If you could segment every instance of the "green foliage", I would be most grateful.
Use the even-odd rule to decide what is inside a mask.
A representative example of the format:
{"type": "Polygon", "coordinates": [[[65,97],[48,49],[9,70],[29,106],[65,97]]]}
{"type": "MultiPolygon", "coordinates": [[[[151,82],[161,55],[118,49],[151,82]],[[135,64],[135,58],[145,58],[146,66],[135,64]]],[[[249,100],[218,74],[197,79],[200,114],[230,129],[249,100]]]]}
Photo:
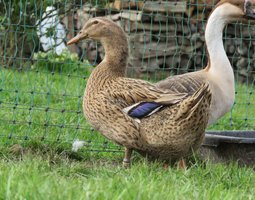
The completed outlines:
{"type": "Polygon", "coordinates": [[[64,50],[60,55],[57,54],[53,51],[43,52],[34,53],[33,58],[34,64],[30,67],[34,70],[40,70],[44,71],[47,70],[52,72],[53,71],[64,73],[72,73],[76,71],[82,71],[84,76],[85,75],[89,75],[90,72],[92,68],[88,61],[80,61],[77,54],[76,53],[72,53],[68,50],[64,50]]]}

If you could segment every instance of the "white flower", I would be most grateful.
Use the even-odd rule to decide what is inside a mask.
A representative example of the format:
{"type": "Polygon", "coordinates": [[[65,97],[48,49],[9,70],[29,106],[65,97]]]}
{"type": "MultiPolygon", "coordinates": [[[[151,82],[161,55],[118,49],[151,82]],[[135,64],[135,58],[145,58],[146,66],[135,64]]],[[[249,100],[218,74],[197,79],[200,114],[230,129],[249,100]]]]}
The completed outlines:
{"type": "Polygon", "coordinates": [[[82,147],[85,145],[85,141],[77,140],[75,140],[72,145],[72,151],[76,152],[82,147]]]}

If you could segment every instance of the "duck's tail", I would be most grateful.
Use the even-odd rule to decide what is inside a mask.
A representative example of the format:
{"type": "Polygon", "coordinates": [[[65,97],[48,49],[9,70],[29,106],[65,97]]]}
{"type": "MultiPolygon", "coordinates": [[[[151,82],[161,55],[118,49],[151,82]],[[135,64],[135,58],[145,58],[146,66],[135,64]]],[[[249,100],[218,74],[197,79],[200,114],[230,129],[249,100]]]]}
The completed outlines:
{"type": "Polygon", "coordinates": [[[184,100],[181,104],[181,106],[178,113],[177,112],[176,120],[187,119],[191,118],[190,117],[194,116],[195,112],[198,112],[195,114],[200,115],[204,115],[206,111],[207,116],[209,115],[209,111],[211,103],[211,94],[209,86],[209,83],[204,83],[193,95],[184,100]]]}

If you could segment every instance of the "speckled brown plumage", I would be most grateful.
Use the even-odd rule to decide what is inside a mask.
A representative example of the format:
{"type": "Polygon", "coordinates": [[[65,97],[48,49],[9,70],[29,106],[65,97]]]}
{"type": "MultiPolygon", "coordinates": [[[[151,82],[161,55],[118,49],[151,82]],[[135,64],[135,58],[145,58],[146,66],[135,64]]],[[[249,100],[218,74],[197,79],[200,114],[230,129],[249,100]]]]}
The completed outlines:
{"type": "Polygon", "coordinates": [[[128,53],[127,39],[122,29],[110,20],[103,18],[95,18],[88,21],[78,36],[71,40],[68,44],[79,41],[82,37],[91,38],[100,40],[104,46],[106,54],[104,59],[93,71],[88,80],[85,92],[83,105],[85,117],[92,126],[109,139],[121,145],[125,146],[127,150],[125,158],[128,160],[131,153],[128,151],[133,149],[151,158],[165,160],[175,160],[187,155],[198,148],[202,141],[207,123],[211,99],[211,95],[207,81],[200,83],[193,83],[201,85],[192,92],[177,92],[173,90],[161,88],[156,85],[150,83],[142,80],[132,79],[124,77],[128,53]],[[148,117],[137,120],[129,116],[123,109],[136,103],[141,102],[158,102],[166,107],[148,117]]]}

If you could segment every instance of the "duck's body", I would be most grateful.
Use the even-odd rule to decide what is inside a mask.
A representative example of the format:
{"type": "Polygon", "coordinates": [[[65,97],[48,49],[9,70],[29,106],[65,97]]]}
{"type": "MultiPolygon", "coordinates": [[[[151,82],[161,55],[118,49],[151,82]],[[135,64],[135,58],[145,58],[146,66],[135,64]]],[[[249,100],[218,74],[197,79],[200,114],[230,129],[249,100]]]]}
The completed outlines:
{"type": "MultiPolygon", "coordinates": [[[[106,52],[104,60],[94,69],[87,82],[84,97],[83,107],[86,118],[93,127],[109,139],[130,149],[134,149],[150,157],[159,158],[166,160],[173,160],[191,153],[191,149],[197,149],[201,143],[203,138],[206,125],[208,121],[208,113],[211,98],[207,84],[201,84],[197,94],[178,93],[160,89],[154,85],[146,81],[127,78],[125,76],[125,70],[128,54],[128,49],[127,40],[123,31],[117,26],[116,31],[118,30],[118,34],[113,35],[109,41],[106,39],[102,42],[106,52]],[[164,108],[148,117],[137,119],[129,116],[123,109],[140,102],[156,102],[164,104],[164,108]],[[116,41],[117,45],[111,41],[116,41]]],[[[101,18],[97,18],[97,20],[106,20],[101,18]]],[[[109,21],[104,21],[107,23],[114,23],[109,21]]]]}
{"type": "Polygon", "coordinates": [[[175,160],[185,156],[198,148],[202,141],[207,123],[211,97],[211,93],[209,92],[208,85],[202,85],[196,94],[191,95],[187,98],[185,93],[176,95],[175,93],[167,93],[157,88],[153,85],[145,81],[130,79],[123,77],[109,78],[105,77],[98,78],[97,74],[102,74],[99,71],[100,65],[95,72],[91,74],[86,87],[83,106],[86,119],[101,133],[109,139],[130,149],[134,149],[142,154],[152,158],[167,160],[175,160]],[[147,117],[137,120],[128,115],[122,110],[138,102],[154,102],[163,99],[164,95],[170,101],[166,104],[174,104],[165,107],[161,110],[147,117]],[[89,82],[93,85],[99,85],[98,80],[103,83],[100,90],[95,91],[93,87],[90,89],[89,82]]]}
{"type": "Polygon", "coordinates": [[[246,14],[241,8],[248,10],[246,3],[251,1],[245,1],[229,0],[218,5],[208,20],[208,24],[206,30],[206,39],[209,56],[209,64],[205,69],[200,71],[177,76],[171,77],[154,85],[148,82],[141,80],[125,78],[125,72],[128,54],[128,49],[127,40],[123,30],[111,21],[104,18],[95,18],[88,21],[81,32],[68,43],[70,44],[85,38],[99,39],[102,43],[106,52],[104,60],[99,64],[89,77],[85,91],[83,107],[86,118],[94,128],[98,130],[105,136],[111,140],[126,147],[126,154],[125,158],[128,162],[133,148],[142,154],[154,158],[165,160],[175,160],[185,156],[198,148],[202,141],[207,124],[213,122],[220,117],[230,109],[234,100],[234,80],[233,71],[225,53],[222,42],[222,34],[223,28],[230,18],[234,16],[240,17],[246,14]],[[212,93],[212,105],[211,102],[211,91],[212,93]]]}
{"type": "Polygon", "coordinates": [[[158,87],[171,90],[175,92],[188,92],[192,93],[196,91],[200,86],[204,82],[208,80],[212,94],[212,101],[209,116],[209,120],[208,124],[212,124],[225,114],[230,111],[233,105],[235,97],[234,73],[231,65],[224,49],[222,37],[223,27],[224,29],[225,25],[231,21],[236,20],[231,14],[239,12],[239,8],[229,3],[223,4],[218,4],[210,16],[207,23],[205,34],[206,44],[209,56],[209,60],[208,64],[206,68],[202,70],[194,72],[171,77],[157,83],[158,87]]]}
{"type": "Polygon", "coordinates": [[[215,76],[210,73],[207,69],[204,69],[199,71],[181,75],[178,75],[159,82],[155,85],[162,89],[168,89],[174,92],[186,92],[191,94],[195,92],[201,85],[207,81],[209,83],[212,96],[212,102],[210,108],[208,124],[212,124],[215,122],[225,114],[230,111],[233,105],[235,97],[235,93],[234,82],[231,81],[231,84],[224,85],[220,80],[219,76],[215,76]]]}

